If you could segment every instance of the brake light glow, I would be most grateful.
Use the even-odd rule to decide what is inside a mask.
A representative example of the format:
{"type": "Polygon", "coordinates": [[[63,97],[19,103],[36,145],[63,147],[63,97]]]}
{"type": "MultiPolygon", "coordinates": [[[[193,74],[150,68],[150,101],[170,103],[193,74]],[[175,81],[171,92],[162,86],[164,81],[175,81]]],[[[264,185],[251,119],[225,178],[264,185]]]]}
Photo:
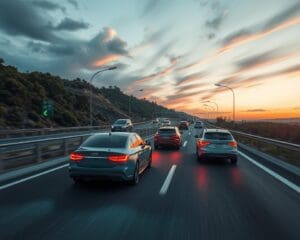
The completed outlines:
{"type": "Polygon", "coordinates": [[[113,155],[109,155],[108,158],[109,160],[115,162],[120,162],[118,163],[123,162],[127,162],[129,158],[129,155],[123,154],[111,154],[113,155]]]}
{"type": "Polygon", "coordinates": [[[84,159],[84,155],[82,153],[78,153],[75,152],[71,153],[69,157],[71,161],[79,162],[80,161],[84,159]]]}
{"type": "Polygon", "coordinates": [[[237,142],[236,141],[232,141],[227,144],[232,147],[237,148],[237,142]]]}
{"type": "Polygon", "coordinates": [[[205,140],[201,140],[199,141],[198,142],[198,146],[201,148],[208,146],[211,142],[205,140]]]}

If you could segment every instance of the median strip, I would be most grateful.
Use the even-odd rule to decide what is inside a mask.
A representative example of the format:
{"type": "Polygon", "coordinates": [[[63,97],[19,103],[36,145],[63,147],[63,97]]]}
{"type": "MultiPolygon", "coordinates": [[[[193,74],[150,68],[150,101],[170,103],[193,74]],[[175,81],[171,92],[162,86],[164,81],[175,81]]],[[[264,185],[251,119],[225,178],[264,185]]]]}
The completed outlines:
{"type": "Polygon", "coordinates": [[[159,192],[159,195],[165,195],[167,192],[172,179],[175,172],[177,166],[176,165],[172,165],[171,169],[170,169],[168,174],[159,192]]]}
{"type": "Polygon", "coordinates": [[[290,188],[294,190],[298,193],[300,193],[300,187],[297,185],[293,183],[287,179],[281,176],[275,172],[264,166],[253,159],[247,155],[239,151],[239,154],[252,163],[263,170],[263,171],[267,172],[267,173],[275,178],[290,188]]]}

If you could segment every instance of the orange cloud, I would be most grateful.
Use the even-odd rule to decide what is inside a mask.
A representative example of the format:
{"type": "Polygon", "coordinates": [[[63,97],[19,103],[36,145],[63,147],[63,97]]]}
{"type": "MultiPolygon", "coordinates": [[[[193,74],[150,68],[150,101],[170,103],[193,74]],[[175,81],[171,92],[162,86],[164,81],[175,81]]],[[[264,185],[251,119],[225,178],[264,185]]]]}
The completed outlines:
{"type": "Polygon", "coordinates": [[[122,56],[118,54],[111,54],[107,55],[97,60],[92,63],[92,67],[100,67],[117,60],[121,58],[122,56]]]}

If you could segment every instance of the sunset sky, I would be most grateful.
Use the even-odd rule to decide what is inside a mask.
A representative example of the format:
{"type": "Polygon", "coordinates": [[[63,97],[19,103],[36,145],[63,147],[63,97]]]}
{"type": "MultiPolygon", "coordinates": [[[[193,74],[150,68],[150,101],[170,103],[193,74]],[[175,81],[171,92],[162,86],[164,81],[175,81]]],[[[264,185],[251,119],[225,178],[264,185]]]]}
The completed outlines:
{"type": "MultiPolygon", "coordinates": [[[[60,0],[0,0],[0,56],[8,64],[17,66],[21,71],[46,71],[68,79],[81,78],[88,80],[95,71],[105,65],[118,65],[118,70],[103,73],[94,84],[99,87],[113,85],[119,86],[123,91],[141,98],[157,99],[158,103],[170,108],[191,113],[205,113],[208,108],[203,105],[206,100],[218,103],[221,116],[231,117],[232,105],[232,93],[227,89],[214,86],[215,82],[233,87],[236,94],[237,119],[252,119],[300,117],[300,0],[167,0],[116,0],[112,1],[98,0],[60,0]]],[[[215,104],[207,103],[212,112],[215,104]]]]}

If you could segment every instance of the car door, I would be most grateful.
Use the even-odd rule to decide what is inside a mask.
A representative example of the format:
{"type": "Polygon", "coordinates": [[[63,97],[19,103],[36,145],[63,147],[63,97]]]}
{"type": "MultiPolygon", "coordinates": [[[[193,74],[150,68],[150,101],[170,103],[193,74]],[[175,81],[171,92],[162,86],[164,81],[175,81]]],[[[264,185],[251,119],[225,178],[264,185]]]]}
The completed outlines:
{"type": "Polygon", "coordinates": [[[139,141],[140,145],[142,149],[142,157],[144,162],[143,167],[146,168],[148,166],[149,162],[148,163],[149,159],[149,155],[151,154],[151,147],[148,145],[146,145],[144,140],[137,134],[136,135],[139,141]]]}
{"type": "Polygon", "coordinates": [[[139,162],[139,168],[142,169],[144,168],[145,162],[144,163],[145,159],[144,158],[142,146],[137,136],[136,135],[135,133],[132,137],[133,138],[132,142],[133,141],[132,147],[137,155],[139,162]]]}

